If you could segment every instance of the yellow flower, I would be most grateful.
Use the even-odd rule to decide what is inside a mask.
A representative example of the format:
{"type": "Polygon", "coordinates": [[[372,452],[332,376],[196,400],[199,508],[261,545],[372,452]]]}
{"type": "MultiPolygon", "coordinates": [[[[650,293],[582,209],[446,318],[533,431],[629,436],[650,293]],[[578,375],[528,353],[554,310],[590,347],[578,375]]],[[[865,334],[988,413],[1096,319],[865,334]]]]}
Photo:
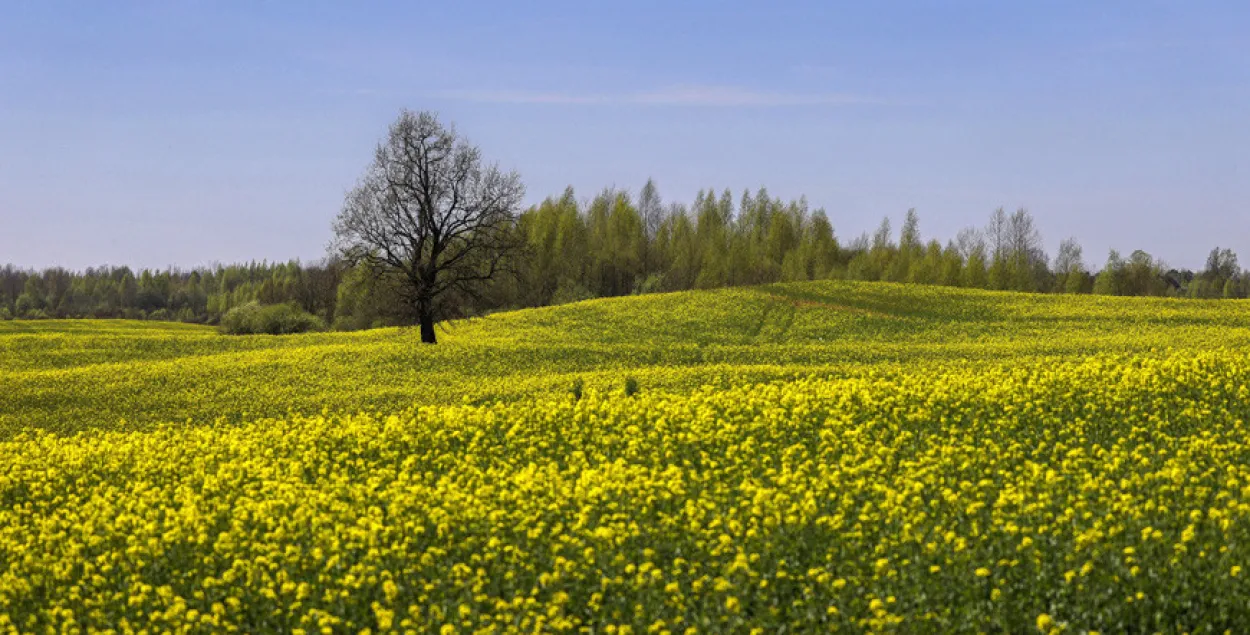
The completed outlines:
{"type": "Polygon", "coordinates": [[[1036,621],[1036,625],[1039,630],[1048,634],[1054,623],[1052,618],[1049,614],[1044,613],[1037,615],[1036,621]]]}
{"type": "MultiPolygon", "coordinates": [[[[1160,570],[1193,578],[1222,565],[1233,581],[1202,599],[1218,611],[1238,609],[1236,583],[1250,546],[1250,467],[1221,458],[1250,450],[1250,343],[1245,307],[1237,303],[1072,296],[1041,297],[831,280],[593,302],[498,315],[463,324],[439,347],[416,348],[405,330],[221,339],[207,327],[108,322],[0,322],[0,632],[47,632],[91,622],[116,624],[120,632],[162,622],[171,632],[193,622],[212,632],[278,611],[273,619],[308,632],[485,630],[507,624],[540,632],[637,623],[658,634],[708,623],[706,631],[791,622],[792,631],[815,630],[815,618],[870,599],[870,611],[846,626],[872,632],[926,630],[889,611],[900,604],[890,593],[920,587],[971,562],[996,604],[1047,607],[1055,588],[1066,591],[1061,624],[1097,624],[1103,606],[1089,591],[1097,562],[1120,549],[1121,560],[1104,572],[1128,602],[1174,612],[1194,591],[1128,584],[1160,570]],[[997,572],[1047,571],[1063,577],[1012,587],[997,572]],[[736,594],[751,592],[752,622],[716,621],[746,611],[736,594]],[[633,375],[646,389],[624,396],[620,384],[633,375]],[[725,604],[697,602],[712,589],[725,604]],[[570,396],[570,371],[585,379],[570,396]]],[[[263,281],[248,277],[200,282],[202,293],[245,300],[263,281]]],[[[904,597],[899,614],[933,625],[954,607],[904,597]]],[[[263,280],[268,286],[305,284],[300,278],[263,280]]]]}

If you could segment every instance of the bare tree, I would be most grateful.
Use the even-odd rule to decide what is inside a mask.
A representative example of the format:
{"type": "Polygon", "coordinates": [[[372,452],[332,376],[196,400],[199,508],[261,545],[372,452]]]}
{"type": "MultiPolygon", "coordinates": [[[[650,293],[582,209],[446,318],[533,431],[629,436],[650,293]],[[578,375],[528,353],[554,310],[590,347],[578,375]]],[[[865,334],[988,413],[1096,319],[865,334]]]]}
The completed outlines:
{"type": "Polygon", "coordinates": [[[1061,242],[1054,264],[1054,271],[1060,275],[1084,270],[1083,257],[1083,252],[1082,248],[1075,237],[1069,237],[1061,242]]]}
{"type": "Polygon", "coordinates": [[[989,243],[989,255],[996,260],[1006,258],[1005,253],[1009,246],[1009,224],[1007,214],[1003,208],[999,207],[992,214],[985,233],[989,243]]]}
{"type": "Polygon", "coordinates": [[[464,300],[479,298],[483,283],[508,269],[508,258],[520,247],[515,226],[524,188],[517,173],[502,173],[496,165],[483,165],[480,150],[458,135],[454,128],[443,126],[434,113],[403,111],[390,127],[388,137],[377,146],[373,162],[347,198],[333,226],[336,250],[350,262],[368,264],[370,270],[393,281],[419,325],[423,343],[436,343],[435,322],[464,314],[464,300]]]}
{"type": "Polygon", "coordinates": [[[1035,260],[1040,257],[1044,259],[1045,255],[1042,251],[1042,238],[1030,213],[1025,208],[1020,208],[1010,216],[1007,223],[1007,244],[1012,257],[1019,261],[1035,260]]]}
{"type": "Polygon", "coordinates": [[[955,240],[955,245],[963,259],[966,260],[972,256],[974,252],[979,250],[984,257],[986,250],[986,243],[984,235],[980,230],[974,227],[968,227],[959,231],[955,240]]]}
{"type": "Polygon", "coordinates": [[[1039,279],[1046,271],[1047,257],[1043,249],[1041,235],[1030,213],[1025,208],[1020,208],[1009,217],[1006,228],[1009,265],[1012,271],[1013,289],[1021,291],[1035,291],[1044,286],[1039,279]]]}
{"type": "Polygon", "coordinates": [[[1066,293],[1079,293],[1084,288],[1086,273],[1083,261],[1083,250],[1075,237],[1069,237],[1061,242],[1054,264],[1054,273],[1057,277],[1056,289],[1066,293]]]}

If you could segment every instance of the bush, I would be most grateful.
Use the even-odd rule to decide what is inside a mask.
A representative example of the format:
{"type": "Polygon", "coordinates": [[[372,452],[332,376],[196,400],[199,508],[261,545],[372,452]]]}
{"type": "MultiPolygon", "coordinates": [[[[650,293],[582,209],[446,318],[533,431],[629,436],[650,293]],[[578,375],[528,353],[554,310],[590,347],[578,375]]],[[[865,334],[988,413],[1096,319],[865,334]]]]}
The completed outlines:
{"type": "Polygon", "coordinates": [[[308,313],[296,306],[287,304],[268,305],[264,306],[254,302],[230,309],[222,318],[219,327],[220,333],[234,335],[261,334],[287,334],[321,330],[325,328],[324,322],[318,317],[308,313]]]}
{"type": "Polygon", "coordinates": [[[555,305],[577,302],[585,300],[592,299],[596,297],[590,290],[580,283],[565,280],[560,282],[551,299],[550,304],[555,305]]]}
{"type": "Polygon", "coordinates": [[[664,291],[664,277],[659,274],[651,274],[644,279],[640,278],[635,281],[634,295],[657,293],[664,291]]]}
{"type": "Polygon", "coordinates": [[[12,320],[13,316],[8,307],[0,307],[0,321],[12,320]]]}

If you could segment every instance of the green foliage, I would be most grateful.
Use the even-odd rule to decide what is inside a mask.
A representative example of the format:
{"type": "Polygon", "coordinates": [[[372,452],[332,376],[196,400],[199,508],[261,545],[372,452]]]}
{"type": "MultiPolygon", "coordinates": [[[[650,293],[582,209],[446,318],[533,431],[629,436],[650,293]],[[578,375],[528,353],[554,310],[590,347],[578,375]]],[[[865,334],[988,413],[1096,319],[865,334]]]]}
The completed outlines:
{"type": "Polygon", "coordinates": [[[273,335],[290,334],[324,330],[325,326],[323,321],[293,305],[288,304],[264,305],[254,302],[230,309],[222,319],[219,325],[219,331],[224,334],[236,335],[268,334],[273,335]]]}
{"type": "MultiPolygon", "coordinates": [[[[729,192],[699,191],[689,211],[680,204],[663,209],[654,182],[648,182],[636,208],[627,194],[613,189],[603,191],[586,206],[580,206],[571,190],[524,213],[520,225],[530,249],[516,296],[524,306],[539,306],[590,297],[605,297],[661,289],[668,291],[837,278],[870,281],[891,281],[1013,291],[1089,293],[1096,279],[1081,262],[1081,248],[1074,238],[1062,242],[1053,270],[1042,248],[1041,233],[1028,210],[995,210],[983,231],[966,230],[943,248],[939,241],[921,237],[919,216],[914,209],[906,212],[896,244],[890,218],[884,218],[876,231],[842,247],[824,210],[809,212],[803,199],[785,201],[770,196],[766,190],[743,192],[736,208],[729,192]]],[[[1250,286],[1230,250],[1216,250],[1209,259],[1208,273],[1165,271],[1160,263],[1141,251],[1124,264],[1114,264],[1098,290],[1123,295],[1180,295],[1196,297],[1222,297],[1228,278],[1237,280],[1229,289],[1233,297],[1244,297],[1250,286]]]]}
{"type": "Polygon", "coordinates": [[[12,309],[17,317],[28,318],[43,316],[54,318],[112,318],[174,320],[202,323],[216,323],[230,308],[255,301],[265,304],[295,302],[304,310],[327,320],[333,320],[336,289],[343,266],[333,262],[306,264],[293,261],[286,263],[253,263],[188,270],[142,270],[137,275],[127,267],[101,267],[74,273],[55,267],[39,272],[20,270],[9,266],[0,268],[0,297],[14,298],[12,309]]]}
{"type": "Polygon", "coordinates": [[[1117,250],[1112,249],[1109,254],[1107,263],[1097,276],[1094,284],[1093,293],[1097,295],[1122,295],[1126,286],[1125,275],[1126,264],[1117,250]]]}
{"type": "Polygon", "coordinates": [[[1064,285],[1063,290],[1065,293],[1074,294],[1087,292],[1087,274],[1083,270],[1075,269],[1068,272],[1064,279],[1064,285]]]}
{"type": "Polygon", "coordinates": [[[663,286],[664,278],[659,274],[650,274],[645,278],[638,281],[635,286],[635,294],[644,294],[657,293],[663,291],[663,286]]]}
{"type": "Polygon", "coordinates": [[[346,270],[336,292],[334,328],[338,330],[350,331],[404,324],[404,306],[395,287],[387,277],[382,276],[363,264],[346,270]]]}
{"type": "Polygon", "coordinates": [[[562,281],[551,296],[548,304],[553,305],[560,305],[592,299],[595,297],[592,291],[578,281],[566,279],[562,281]]]}
{"type": "Polygon", "coordinates": [[[976,249],[969,255],[961,278],[962,286],[969,288],[978,288],[983,289],[988,288],[988,273],[986,267],[986,263],[984,249],[976,249]]]}

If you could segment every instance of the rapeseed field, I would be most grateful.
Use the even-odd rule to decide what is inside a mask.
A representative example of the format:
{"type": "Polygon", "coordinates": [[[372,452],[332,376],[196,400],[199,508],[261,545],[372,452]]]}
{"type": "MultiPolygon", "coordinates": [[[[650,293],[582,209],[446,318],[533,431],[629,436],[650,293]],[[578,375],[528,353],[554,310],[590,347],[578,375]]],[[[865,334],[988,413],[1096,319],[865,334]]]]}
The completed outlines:
{"type": "Polygon", "coordinates": [[[623,298],[501,314],[454,325],[437,347],[423,347],[407,330],[230,338],[197,327],[116,322],[0,322],[0,629],[15,632],[649,632],[1246,632],[1250,620],[1250,307],[1247,303],[1021,295],[897,285],[827,282],[623,298]]]}

